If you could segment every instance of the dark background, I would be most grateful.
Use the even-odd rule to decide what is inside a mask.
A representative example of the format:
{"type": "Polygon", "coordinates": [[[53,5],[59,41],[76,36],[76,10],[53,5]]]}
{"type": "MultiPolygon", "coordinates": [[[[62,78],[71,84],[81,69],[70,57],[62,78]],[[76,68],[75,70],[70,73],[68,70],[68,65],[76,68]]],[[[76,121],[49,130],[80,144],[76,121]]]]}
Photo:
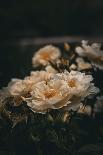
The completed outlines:
{"type": "MultiPolygon", "coordinates": [[[[72,43],[73,41],[76,42],[80,41],[81,39],[77,40],[80,36],[84,39],[89,39],[92,37],[95,41],[95,38],[101,38],[99,39],[102,43],[103,29],[103,0],[0,0],[0,87],[5,86],[12,77],[23,77],[30,72],[31,66],[31,59],[34,52],[37,48],[37,44],[40,45],[44,42],[49,44],[49,39],[44,40],[44,38],[50,37],[61,37],[68,36],[72,39],[65,39],[72,43]],[[40,40],[36,39],[40,36],[40,40]],[[78,37],[75,39],[73,38],[78,37]]],[[[51,40],[50,43],[55,42],[64,42],[58,38],[54,40],[56,41],[51,40]]]]}
{"type": "Polygon", "coordinates": [[[0,0],[0,18],[1,16],[0,25],[0,32],[3,40],[4,39],[8,38],[9,39],[13,37],[15,38],[22,37],[52,36],[71,35],[75,35],[102,36],[103,32],[103,1],[101,0],[0,0]]]}

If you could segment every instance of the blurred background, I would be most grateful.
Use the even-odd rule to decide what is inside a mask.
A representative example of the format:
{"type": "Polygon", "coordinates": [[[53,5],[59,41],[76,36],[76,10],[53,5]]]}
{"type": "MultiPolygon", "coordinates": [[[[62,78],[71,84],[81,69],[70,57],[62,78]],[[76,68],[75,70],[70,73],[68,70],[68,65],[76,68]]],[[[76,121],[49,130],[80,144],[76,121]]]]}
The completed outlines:
{"type": "Polygon", "coordinates": [[[13,77],[22,77],[29,72],[31,63],[31,58],[33,54],[35,49],[43,44],[49,43],[78,42],[83,39],[86,39],[100,41],[102,42],[103,30],[103,0],[46,0],[0,0],[0,86],[5,86],[9,80],[13,77]]]}
{"type": "Polygon", "coordinates": [[[36,37],[41,36],[45,37],[50,36],[55,36],[72,35],[101,36],[103,33],[103,1],[101,0],[51,0],[53,1],[47,0],[0,0],[0,15],[1,19],[0,26],[0,31],[2,38],[2,39],[6,39],[26,37],[36,37]]]}

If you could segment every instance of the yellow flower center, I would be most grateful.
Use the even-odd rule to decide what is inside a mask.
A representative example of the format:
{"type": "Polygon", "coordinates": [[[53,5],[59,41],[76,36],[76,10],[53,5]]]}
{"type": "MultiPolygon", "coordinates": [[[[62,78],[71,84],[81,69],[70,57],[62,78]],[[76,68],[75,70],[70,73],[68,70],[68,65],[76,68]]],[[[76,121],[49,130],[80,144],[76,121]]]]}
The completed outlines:
{"type": "Polygon", "coordinates": [[[50,54],[46,52],[45,52],[41,54],[40,53],[40,58],[45,60],[49,60],[50,58],[50,54]]]}
{"type": "Polygon", "coordinates": [[[71,87],[76,87],[76,81],[73,79],[72,79],[68,81],[68,85],[71,87]]]}
{"type": "Polygon", "coordinates": [[[44,94],[46,98],[50,98],[56,95],[57,91],[56,93],[56,90],[52,89],[50,90],[45,92],[44,94]]]}

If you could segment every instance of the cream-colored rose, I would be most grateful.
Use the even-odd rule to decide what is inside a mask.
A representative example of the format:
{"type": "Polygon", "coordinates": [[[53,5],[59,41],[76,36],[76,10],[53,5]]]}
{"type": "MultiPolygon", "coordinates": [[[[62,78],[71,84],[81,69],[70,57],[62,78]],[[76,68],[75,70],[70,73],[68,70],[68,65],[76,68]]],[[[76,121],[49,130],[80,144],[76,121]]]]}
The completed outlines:
{"type": "Polygon", "coordinates": [[[32,86],[37,83],[43,81],[48,81],[53,75],[53,73],[49,73],[45,71],[32,71],[30,75],[30,76],[25,77],[22,81],[22,79],[12,79],[9,83],[7,87],[0,91],[4,94],[8,94],[8,96],[17,96],[25,94],[31,91],[32,91],[32,86]]]}
{"type": "Polygon", "coordinates": [[[99,90],[99,89],[95,87],[93,83],[90,82],[93,80],[93,79],[91,75],[85,75],[85,73],[82,73],[78,71],[71,71],[70,73],[67,71],[63,72],[65,73],[59,73],[53,76],[53,79],[56,80],[63,80],[67,83],[71,90],[71,94],[72,92],[73,96],[77,96],[79,97],[79,96],[83,98],[91,94],[94,94],[98,92],[99,90]]]}
{"type": "Polygon", "coordinates": [[[37,51],[34,55],[32,59],[32,63],[34,67],[40,65],[44,65],[44,66],[48,65],[50,61],[55,61],[60,58],[61,54],[60,49],[52,45],[48,45],[46,46],[45,46],[37,51]]]}
{"type": "Polygon", "coordinates": [[[32,110],[32,111],[36,112],[40,112],[43,113],[47,111],[49,109],[58,109],[63,107],[70,103],[69,100],[71,98],[71,94],[68,86],[65,81],[61,80],[55,81],[52,80],[47,83],[45,81],[37,83],[38,84],[34,85],[33,90],[31,93],[31,97],[29,98],[24,98],[24,99],[27,103],[27,104],[32,110]]]}
{"type": "Polygon", "coordinates": [[[82,47],[76,47],[76,53],[77,53],[81,56],[86,57],[91,61],[94,66],[100,68],[98,69],[103,69],[103,51],[99,48],[101,48],[101,44],[97,43],[94,43],[90,45],[92,46],[88,45],[88,41],[84,41],[83,39],[82,43],[82,47]]]}

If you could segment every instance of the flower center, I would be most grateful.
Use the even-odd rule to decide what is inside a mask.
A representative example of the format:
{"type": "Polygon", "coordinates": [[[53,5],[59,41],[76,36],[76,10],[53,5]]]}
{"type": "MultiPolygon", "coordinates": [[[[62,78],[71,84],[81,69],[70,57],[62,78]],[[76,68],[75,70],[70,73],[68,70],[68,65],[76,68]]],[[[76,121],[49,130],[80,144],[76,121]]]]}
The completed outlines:
{"type": "Polygon", "coordinates": [[[72,79],[68,81],[68,85],[71,87],[76,87],[76,81],[73,79],[72,79]]]}
{"type": "Polygon", "coordinates": [[[50,59],[50,54],[46,52],[41,54],[40,53],[40,58],[46,60],[50,59]]]}
{"type": "Polygon", "coordinates": [[[45,92],[44,94],[46,98],[50,98],[54,96],[55,96],[56,92],[57,94],[56,90],[52,89],[50,90],[45,92]]]}

